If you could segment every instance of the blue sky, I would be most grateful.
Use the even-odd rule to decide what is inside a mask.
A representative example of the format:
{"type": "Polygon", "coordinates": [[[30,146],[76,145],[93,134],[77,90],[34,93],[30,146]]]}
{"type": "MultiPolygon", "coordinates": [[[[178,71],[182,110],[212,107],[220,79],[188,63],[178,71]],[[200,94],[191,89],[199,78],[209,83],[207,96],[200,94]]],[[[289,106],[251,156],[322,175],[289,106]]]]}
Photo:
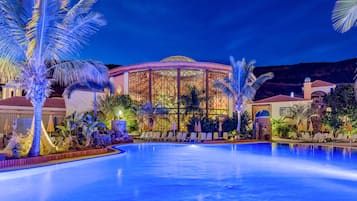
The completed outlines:
{"type": "Polygon", "coordinates": [[[227,63],[230,55],[238,58],[255,59],[257,66],[292,64],[304,62],[336,61],[357,57],[357,27],[343,34],[334,31],[331,24],[331,14],[334,4],[334,0],[232,0],[99,0],[94,9],[103,14],[108,24],[99,31],[85,48],[81,51],[80,58],[85,60],[89,58],[99,60],[107,64],[120,64],[125,65],[150,61],[158,61],[168,56],[175,55],[184,55],[199,61],[211,61],[227,63]]]}

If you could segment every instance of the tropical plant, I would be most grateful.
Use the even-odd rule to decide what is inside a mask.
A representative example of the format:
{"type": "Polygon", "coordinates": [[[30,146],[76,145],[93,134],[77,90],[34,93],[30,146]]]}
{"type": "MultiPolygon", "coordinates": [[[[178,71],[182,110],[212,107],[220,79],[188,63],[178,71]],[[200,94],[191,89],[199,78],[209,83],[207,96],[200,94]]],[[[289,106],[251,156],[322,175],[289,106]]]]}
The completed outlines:
{"type": "Polygon", "coordinates": [[[187,86],[188,92],[190,93],[183,95],[182,94],[180,98],[180,102],[184,107],[185,115],[190,114],[192,114],[194,118],[195,116],[195,114],[200,114],[198,115],[202,116],[203,111],[200,107],[201,102],[205,100],[206,96],[205,98],[204,94],[197,89],[196,86],[187,86]]]}
{"type": "MultiPolygon", "coordinates": [[[[95,33],[105,22],[100,14],[96,13],[90,11],[96,0],[81,0],[73,4],[66,0],[59,1],[55,0],[16,1],[8,0],[0,0],[0,57],[12,62],[17,66],[19,74],[19,78],[26,91],[26,97],[30,99],[34,109],[34,136],[29,156],[38,156],[40,153],[40,137],[42,113],[42,108],[44,103],[50,92],[50,86],[53,78],[58,80],[62,83],[67,83],[71,81],[84,80],[102,80],[102,71],[90,62],[59,62],[67,56],[76,54],[80,47],[82,47],[91,35],[95,33]],[[50,68],[46,65],[46,61],[54,61],[50,68]]],[[[1,73],[2,76],[9,76],[4,73],[1,73]]]]}
{"type": "Polygon", "coordinates": [[[127,95],[111,95],[107,94],[99,99],[99,119],[103,122],[104,122],[110,129],[112,120],[119,119],[119,111],[121,111],[122,112],[121,117],[127,121],[127,127],[129,132],[134,131],[132,130],[137,130],[137,125],[136,114],[138,109],[137,108],[137,104],[127,95]]]}
{"type": "Polygon", "coordinates": [[[89,146],[92,141],[92,136],[93,132],[94,132],[101,128],[105,128],[106,127],[104,123],[95,120],[93,116],[89,114],[85,113],[79,113],[75,112],[65,118],[62,124],[57,126],[58,129],[60,134],[65,137],[69,137],[71,140],[72,146],[76,147],[77,145],[78,147],[85,146],[85,147],[89,146]]]}
{"type": "Polygon", "coordinates": [[[231,55],[230,59],[232,70],[232,75],[224,78],[223,80],[215,80],[214,86],[218,88],[229,97],[233,98],[234,104],[234,111],[237,112],[238,118],[236,131],[239,133],[241,129],[241,114],[246,110],[246,106],[248,102],[253,100],[257,91],[264,82],[268,80],[273,78],[273,73],[269,72],[256,77],[253,72],[255,60],[247,63],[243,57],[242,61],[236,61],[231,55]]]}
{"type": "Polygon", "coordinates": [[[97,100],[97,96],[96,92],[98,91],[102,91],[105,89],[109,89],[111,95],[112,94],[114,93],[114,88],[113,84],[109,81],[100,82],[100,83],[89,80],[86,81],[76,82],[68,86],[65,90],[64,94],[66,94],[69,99],[71,95],[75,90],[90,90],[94,93],[93,108],[94,114],[94,118],[97,119],[97,109],[98,105],[97,100]]]}
{"type": "MultiPolygon", "coordinates": [[[[337,0],[335,6],[333,10],[332,15],[333,26],[336,31],[343,33],[347,31],[353,27],[357,25],[357,0],[337,0]]],[[[356,67],[354,81],[355,79],[354,89],[355,87],[355,98],[357,102],[357,67],[356,67]]]]}
{"type": "Polygon", "coordinates": [[[286,121],[286,118],[284,117],[280,117],[277,119],[271,119],[272,127],[273,134],[278,136],[282,138],[286,138],[289,137],[289,133],[291,130],[291,128],[286,121]]]}
{"type": "Polygon", "coordinates": [[[310,118],[314,116],[318,116],[318,115],[314,113],[310,105],[296,104],[294,104],[290,109],[290,115],[284,117],[291,119],[295,121],[296,128],[299,128],[299,125],[303,126],[305,122],[307,125],[307,121],[312,119],[310,118]]]}

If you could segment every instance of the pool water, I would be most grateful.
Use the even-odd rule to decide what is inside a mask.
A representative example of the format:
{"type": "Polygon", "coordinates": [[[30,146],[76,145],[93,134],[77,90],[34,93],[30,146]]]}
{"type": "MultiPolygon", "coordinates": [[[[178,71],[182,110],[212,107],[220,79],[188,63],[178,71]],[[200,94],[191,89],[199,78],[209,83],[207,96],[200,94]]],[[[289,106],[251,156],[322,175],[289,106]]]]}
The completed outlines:
{"type": "Polygon", "coordinates": [[[350,149],[340,149],[325,147],[267,143],[230,145],[165,144],[152,143],[117,146],[126,153],[92,159],[43,167],[0,173],[0,201],[21,201],[25,200],[36,201],[136,201],[188,201],[192,200],[199,201],[219,200],[266,201],[272,200],[277,201],[327,201],[331,200],[352,201],[357,201],[357,152],[350,149]]]}

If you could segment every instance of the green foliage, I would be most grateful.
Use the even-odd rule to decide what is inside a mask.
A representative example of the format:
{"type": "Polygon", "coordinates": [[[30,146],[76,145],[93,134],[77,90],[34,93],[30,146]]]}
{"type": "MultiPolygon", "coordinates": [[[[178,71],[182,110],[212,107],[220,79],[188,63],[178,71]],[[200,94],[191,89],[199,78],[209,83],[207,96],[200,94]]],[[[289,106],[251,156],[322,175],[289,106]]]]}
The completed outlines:
{"type": "Polygon", "coordinates": [[[291,130],[291,128],[286,121],[285,117],[281,117],[277,119],[271,119],[272,127],[272,129],[273,135],[278,136],[282,138],[287,138],[289,137],[289,133],[291,130]]]}
{"type": "MultiPolygon", "coordinates": [[[[233,114],[233,117],[226,118],[223,122],[222,127],[222,131],[225,132],[231,132],[235,130],[236,129],[237,121],[238,121],[237,114],[235,111],[233,114]]],[[[248,113],[248,112],[245,111],[241,116],[241,124],[240,133],[243,134],[247,134],[251,133],[251,128],[250,130],[249,126],[251,123],[251,118],[248,113]]]]}
{"type": "Polygon", "coordinates": [[[122,113],[121,118],[127,121],[127,128],[129,132],[131,132],[138,129],[138,124],[136,118],[137,104],[133,101],[131,99],[128,95],[106,95],[99,100],[99,119],[106,124],[108,128],[111,128],[111,121],[117,119],[119,119],[119,109],[122,113]]]}
{"type": "Polygon", "coordinates": [[[97,121],[95,121],[94,117],[90,114],[84,113],[80,114],[75,112],[70,115],[66,117],[62,123],[62,124],[57,126],[57,132],[65,138],[67,137],[71,138],[71,144],[72,148],[76,148],[85,147],[91,145],[93,132],[94,132],[100,129],[104,129],[106,127],[104,123],[97,121]]]}

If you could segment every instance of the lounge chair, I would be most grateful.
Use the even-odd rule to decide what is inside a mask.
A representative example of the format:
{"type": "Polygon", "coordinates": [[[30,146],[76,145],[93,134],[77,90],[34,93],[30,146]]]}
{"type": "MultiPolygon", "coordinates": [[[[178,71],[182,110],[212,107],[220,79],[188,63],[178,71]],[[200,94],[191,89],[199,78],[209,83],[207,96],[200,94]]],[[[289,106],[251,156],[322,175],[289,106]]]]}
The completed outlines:
{"type": "Polygon", "coordinates": [[[207,134],[205,132],[201,132],[199,135],[199,141],[201,141],[201,142],[205,140],[206,140],[206,138],[207,134]]]}
{"type": "Polygon", "coordinates": [[[182,133],[181,132],[177,132],[177,134],[175,140],[175,141],[179,141],[182,137],[182,133]]]}
{"type": "Polygon", "coordinates": [[[163,139],[163,141],[173,141],[174,140],[174,136],[173,132],[170,131],[167,136],[166,135],[163,139]]]}
{"type": "Polygon", "coordinates": [[[316,142],[324,142],[325,140],[325,136],[324,135],[320,133],[316,133],[313,138],[313,141],[316,142]]]}
{"type": "Polygon", "coordinates": [[[197,142],[198,138],[197,137],[197,133],[193,132],[191,132],[189,140],[189,142],[197,142]]]}
{"type": "Polygon", "coordinates": [[[351,138],[352,142],[357,142],[357,134],[354,134],[351,138]]]}
{"type": "Polygon", "coordinates": [[[348,137],[348,135],[342,134],[338,134],[338,135],[334,140],[337,142],[349,142],[348,137]]]}
{"type": "Polygon", "coordinates": [[[210,132],[208,132],[205,140],[210,141],[212,140],[212,133],[210,132]]]}
{"type": "Polygon", "coordinates": [[[223,132],[223,138],[224,140],[228,140],[228,133],[227,132],[223,132]]]}
{"type": "Polygon", "coordinates": [[[187,133],[183,132],[184,133],[181,133],[180,137],[177,138],[177,141],[180,142],[185,142],[187,137],[187,133]]]}
{"type": "Polygon", "coordinates": [[[218,132],[214,132],[213,135],[213,140],[219,139],[219,135],[218,132]]]}

